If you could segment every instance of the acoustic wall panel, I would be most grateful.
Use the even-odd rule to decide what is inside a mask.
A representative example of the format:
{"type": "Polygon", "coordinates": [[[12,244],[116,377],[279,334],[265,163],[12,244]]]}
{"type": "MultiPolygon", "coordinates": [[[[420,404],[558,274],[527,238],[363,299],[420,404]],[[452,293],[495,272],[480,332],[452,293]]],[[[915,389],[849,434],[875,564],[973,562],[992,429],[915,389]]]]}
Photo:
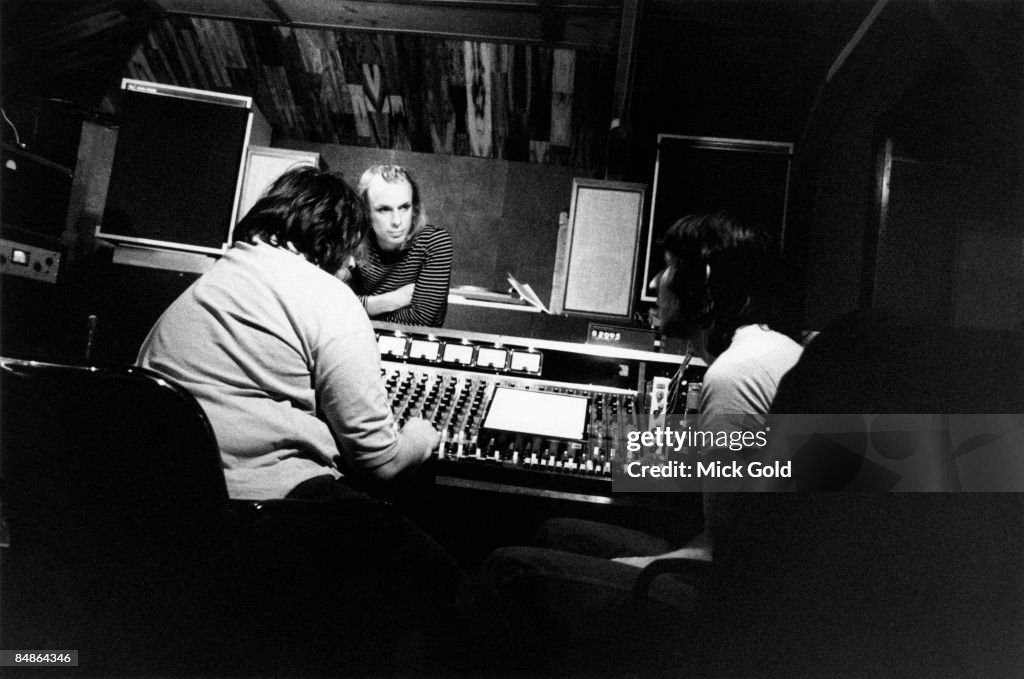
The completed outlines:
{"type": "Polygon", "coordinates": [[[564,276],[556,275],[556,280],[561,280],[565,290],[554,290],[553,302],[555,312],[629,318],[633,309],[637,259],[646,185],[576,178],[573,183],[571,209],[565,245],[564,276]]]}

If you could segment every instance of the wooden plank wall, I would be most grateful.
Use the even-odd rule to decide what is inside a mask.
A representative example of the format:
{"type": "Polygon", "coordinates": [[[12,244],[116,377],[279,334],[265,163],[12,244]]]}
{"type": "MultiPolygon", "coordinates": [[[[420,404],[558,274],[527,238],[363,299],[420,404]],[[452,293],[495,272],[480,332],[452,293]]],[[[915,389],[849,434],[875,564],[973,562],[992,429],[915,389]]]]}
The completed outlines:
{"type": "Polygon", "coordinates": [[[170,15],[157,21],[131,57],[124,76],[160,83],[251,95],[273,126],[276,137],[339,144],[562,165],[580,168],[599,168],[603,156],[614,82],[614,56],[568,49],[450,40],[406,34],[390,34],[279,26],[170,15]]]}

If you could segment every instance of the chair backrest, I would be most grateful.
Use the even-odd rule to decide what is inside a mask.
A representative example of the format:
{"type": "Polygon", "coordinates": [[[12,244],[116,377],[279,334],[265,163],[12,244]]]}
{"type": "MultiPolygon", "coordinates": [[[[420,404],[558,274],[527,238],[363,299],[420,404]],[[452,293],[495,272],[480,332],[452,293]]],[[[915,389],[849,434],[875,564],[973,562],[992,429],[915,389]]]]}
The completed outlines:
{"type": "Polygon", "coordinates": [[[143,368],[70,365],[0,358],[0,504],[9,533],[9,547],[3,554],[3,641],[45,648],[48,642],[68,649],[103,643],[113,662],[118,649],[110,649],[110,639],[123,639],[126,645],[121,660],[132,655],[128,645],[162,632],[163,625],[199,614],[211,596],[217,596],[214,574],[223,548],[229,505],[216,439],[204,412],[188,391],[143,368]]]}
{"type": "MultiPolygon", "coordinates": [[[[834,476],[812,477],[822,490],[845,489],[850,492],[792,493],[749,493],[735,496],[733,529],[715,541],[717,602],[723,611],[721,646],[747,667],[729,668],[737,675],[753,674],[758,661],[777,675],[924,676],[1017,676],[1024,665],[1024,503],[1021,493],[931,492],[878,492],[882,485],[855,487],[855,467],[838,454],[869,450],[869,420],[842,414],[975,414],[1024,412],[1024,345],[1019,334],[918,323],[865,313],[838,319],[808,345],[797,365],[782,379],[772,407],[776,414],[831,414],[852,427],[825,443],[859,441],[861,447],[848,450],[838,445],[807,446],[822,470],[837,472],[834,476]]],[[[927,440],[903,463],[938,465],[945,461],[930,454],[927,440]]],[[[1004,476],[1018,467],[995,469],[1004,476]]]]}
{"type": "Polygon", "coordinates": [[[397,671],[396,654],[415,665],[419,657],[395,652],[408,644],[426,616],[437,629],[439,597],[426,592],[421,603],[407,601],[421,565],[415,550],[402,550],[409,525],[389,504],[358,495],[347,501],[277,500],[251,502],[228,499],[217,442],[202,408],[186,390],[144,368],[62,365],[0,358],[0,509],[9,528],[10,547],[0,550],[0,648],[79,649],[81,669],[89,676],[231,676],[347,673],[374,676],[397,671]]]}
{"type": "Polygon", "coordinates": [[[133,366],[104,367],[48,363],[4,358],[0,360],[0,404],[2,443],[0,474],[5,480],[5,500],[12,509],[43,504],[53,507],[115,509],[121,505],[132,507],[137,515],[174,519],[176,523],[208,519],[226,507],[227,495],[216,439],[204,411],[187,391],[151,371],[133,366]]]}

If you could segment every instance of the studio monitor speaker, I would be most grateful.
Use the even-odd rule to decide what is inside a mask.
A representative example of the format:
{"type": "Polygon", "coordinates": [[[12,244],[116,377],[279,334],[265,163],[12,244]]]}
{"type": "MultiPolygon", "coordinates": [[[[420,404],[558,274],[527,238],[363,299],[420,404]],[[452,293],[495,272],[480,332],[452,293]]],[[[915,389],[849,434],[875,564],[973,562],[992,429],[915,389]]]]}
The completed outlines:
{"type": "Polygon", "coordinates": [[[269,130],[250,97],[219,93],[125,79],[121,89],[120,123],[103,220],[96,235],[119,244],[218,254],[231,244],[231,234],[237,215],[243,164],[248,144],[269,142],[269,130]]]}
{"type": "Polygon", "coordinates": [[[569,221],[564,240],[559,243],[553,282],[552,312],[560,313],[627,318],[631,317],[635,295],[636,271],[646,185],[639,184],[576,178],[573,182],[569,221]]]}
{"type": "Polygon", "coordinates": [[[242,189],[237,217],[240,221],[270,186],[285,172],[298,166],[310,166],[323,169],[324,165],[319,154],[315,152],[251,145],[247,151],[243,174],[242,189]]]}

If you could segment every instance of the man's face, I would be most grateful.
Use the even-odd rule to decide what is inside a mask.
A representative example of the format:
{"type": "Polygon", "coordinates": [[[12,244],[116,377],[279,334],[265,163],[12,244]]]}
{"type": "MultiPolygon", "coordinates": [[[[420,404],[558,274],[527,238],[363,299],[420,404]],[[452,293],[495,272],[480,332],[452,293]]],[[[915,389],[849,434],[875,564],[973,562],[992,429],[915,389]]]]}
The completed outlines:
{"type": "Polygon", "coordinates": [[[371,217],[372,226],[378,246],[385,251],[399,250],[405,243],[411,230],[413,209],[412,200],[412,187],[408,182],[401,180],[394,182],[385,181],[382,177],[378,176],[372,180],[367,188],[367,202],[371,217]]]}
{"type": "Polygon", "coordinates": [[[666,255],[666,266],[658,276],[658,301],[655,327],[659,328],[664,334],[678,336],[681,330],[680,307],[679,299],[673,291],[671,285],[676,272],[676,259],[666,255]]]}

